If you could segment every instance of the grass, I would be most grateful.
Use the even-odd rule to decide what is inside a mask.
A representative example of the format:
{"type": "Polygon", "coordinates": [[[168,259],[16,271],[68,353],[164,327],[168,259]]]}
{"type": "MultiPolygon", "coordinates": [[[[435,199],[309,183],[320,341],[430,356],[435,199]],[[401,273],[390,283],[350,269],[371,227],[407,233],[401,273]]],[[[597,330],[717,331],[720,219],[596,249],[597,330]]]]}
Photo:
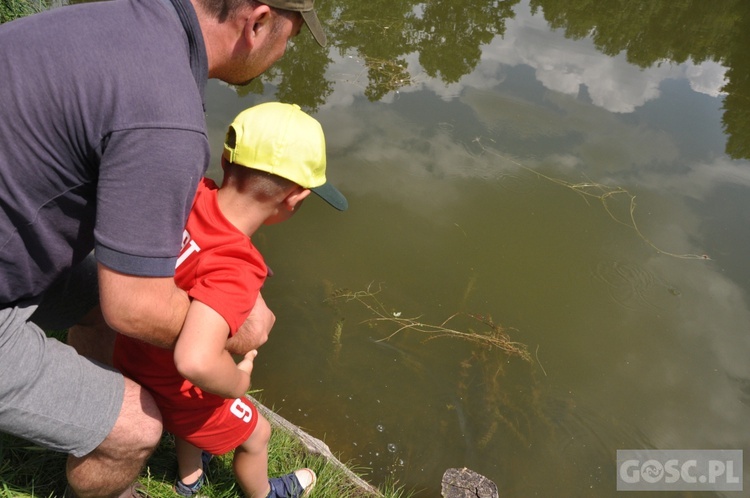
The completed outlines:
{"type": "MultiPolygon", "coordinates": [[[[332,454],[329,458],[310,452],[302,442],[300,433],[307,438],[314,439],[286,420],[274,414],[265,406],[256,400],[258,408],[270,422],[273,428],[268,450],[269,476],[276,477],[306,466],[316,472],[318,479],[310,498],[410,498],[413,494],[392,482],[368,491],[355,482],[366,470],[349,462],[343,463],[332,454]]],[[[66,486],[65,466],[67,455],[44,449],[19,438],[0,432],[0,498],[51,498],[62,497],[66,486]]],[[[170,434],[165,434],[156,450],[141,473],[139,481],[153,498],[174,498],[179,496],[173,491],[177,467],[173,438],[170,434]]],[[[201,496],[209,498],[224,498],[244,496],[235,481],[232,469],[232,453],[213,458],[209,466],[208,483],[201,491],[201,496]]],[[[51,337],[65,342],[67,333],[63,330],[46,332],[51,337]]]]}
{"type": "MultiPolygon", "coordinates": [[[[268,449],[269,459],[269,476],[274,477],[285,474],[302,467],[308,467],[314,470],[318,477],[317,485],[309,498],[408,498],[413,494],[406,491],[395,483],[387,483],[371,492],[356,483],[352,476],[359,477],[367,469],[359,468],[350,463],[342,464],[335,456],[331,459],[309,452],[294,432],[282,424],[292,425],[283,419],[268,412],[268,408],[259,403],[258,407],[272,424],[273,430],[268,449]]],[[[44,497],[49,498],[62,497],[66,486],[65,467],[66,455],[41,448],[11,435],[0,433],[0,498],[44,497]]],[[[177,465],[172,435],[166,434],[140,475],[139,481],[147,488],[149,496],[156,498],[174,498],[178,496],[173,490],[177,465]]],[[[224,498],[244,496],[235,481],[232,470],[232,453],[211,460],[207,484],[201,491],[201,495],[210,498],[224,498]]],[[[48,335],[64,342],[66,337],[66,331],[48,331],[48,335]]]]}
{"type": "MultiPolygon", "coordinates": [[[[20,439],[2,434],[0,441],[0,497],[61,497],[66,483],[64,472],[65,455],[45,450],[31,445],[20,439]]],[[[324,458],[306,454],[302,447],[290,434],[275,430],[269,445],[269,473],[274,477],[301,467],[310,467],[318,474],[318,484],[312,494],[312,498],[363,498],[373,496],[352,483],[346,476],[324,458]]],[[[175,478],[176,464],[171,435],[165,435],[160,445],[141,475],[140,482],[145,485],[150,496],[157,498],[173,498],[177,496],[172,489],[175,478]]],[[[210,465],[208,484],[202,490],[203,495],[212,498],[235,497],[243,495],[235,482],[231,468],[231,454],[213,459],[210,465]]],[[[389,498],[407,497],[404,491],[388,484],[382,491],[382,496],[389,498]]]]}
{"type": "MultiPolygon", "coordinates": [[[[400,487],[394,482],[369,490],[355,482],[367,470],[350,463],[343,463],[330,453],[329,458],[310,452],[302,442],[300,436],[315,439],[284,419],[274,414],[265,406],[256,400],[258,408],[270,422],[273,428],[268,450],[269,476],[276,477],[306,466],[316,472],[318,479],[310,498],[410,498],[413,494],[400,487]]],[[[51,498],[62,497],[66,486],[65,466],[67,455],[44,449],[19,438],[0,432],[0,498],[51,498]]],[[[173,490],[177,467],[173,438],[170,434],[165,434],[156,450],[141,473],[139,480],[152,498],[174,498],[178,496],[173,490]]],[[[232,453],[213,458],[210,464],[207,484],[201,491],[201,496],[209,498],[225,498],[243,496],[241,489],[236,484],[232,469],[232,453]]],[[[67,333],[63,330],[46,332],[51,337],[65,342],[67,333]]]]}
{"type": "Polygon", "coordinates": [[[0,24],[11,21],[17,18],[23,17],[46,9],[47,7],[46,3],[39,0],[2,0],[0,3],[0,24]]]}
{"type": "MultiPolygon", "coordinates": [[[[46,450],[30,444],[23,440],[6,434],[0,434],[0,498],[35,497],[61,497],[67,484],[64,471],[66,455],[46,450]]],[[[318,476],[317,485],[310,498],[367,498],[377,496],[385,498],[407,498],[410,494],[393,484],[387,484],[378,490],[380,495],[368,492],[357,485],[336,465],[324,457],[308,453],[296,437],[287,431],[275,427],[269,445],[269,475],[278,476],[302,467],[312,468],[318,476]]],[[[175,498],[173,487],[176,476],[176,459],[171,435],[165,434],[160,445],[149,460],[139,480],[147,488],[149,496],[156,498],[175,498]]],[[[211,498],[223,498],[243,496],[234,479],[231,466],[231,453],[213,459],[210,464],[207,484],[201,491],[202,495],[211,498]]]]}

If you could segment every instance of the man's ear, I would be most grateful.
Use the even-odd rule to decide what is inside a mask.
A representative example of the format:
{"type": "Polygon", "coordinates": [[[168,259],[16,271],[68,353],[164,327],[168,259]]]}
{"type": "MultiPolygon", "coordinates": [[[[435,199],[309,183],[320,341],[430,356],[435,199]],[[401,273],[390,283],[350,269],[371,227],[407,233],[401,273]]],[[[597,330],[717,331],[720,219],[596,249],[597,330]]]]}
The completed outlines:
{"type": "Polygon", "coordinates": [[[260,43],[263,39],[269,35],[272,29],[273,20],[271,10],[271,8],[267,5],[259,3],[246,14],[243,34],[246,43],[251,50],[260,43]]]}
{"type": "Polygon", "coordinates": [[[300,186],[296,186],[287,196],[284,200],[284,204],[289,211],[294,211],[301,202],[311,193],[311,189],[306,189],[300,186]]]}

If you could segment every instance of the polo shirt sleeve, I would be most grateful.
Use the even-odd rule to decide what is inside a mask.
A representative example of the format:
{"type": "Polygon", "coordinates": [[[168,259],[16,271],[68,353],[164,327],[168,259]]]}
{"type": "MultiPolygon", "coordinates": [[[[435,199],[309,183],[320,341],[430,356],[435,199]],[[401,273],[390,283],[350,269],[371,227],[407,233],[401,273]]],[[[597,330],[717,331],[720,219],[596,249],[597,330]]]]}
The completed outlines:
{"type": "Polygon", "coordinates": [[[97,186],[97,207],[95,231],[96,255],[99,262],[116,271],[131,275],[161,277],[173,276],[180,247],[182,234],[198,183],[209,163],[210,149],[206,135],[199,130],[154,127],[113,132],[108,138],[103,151],[97,186]]]}

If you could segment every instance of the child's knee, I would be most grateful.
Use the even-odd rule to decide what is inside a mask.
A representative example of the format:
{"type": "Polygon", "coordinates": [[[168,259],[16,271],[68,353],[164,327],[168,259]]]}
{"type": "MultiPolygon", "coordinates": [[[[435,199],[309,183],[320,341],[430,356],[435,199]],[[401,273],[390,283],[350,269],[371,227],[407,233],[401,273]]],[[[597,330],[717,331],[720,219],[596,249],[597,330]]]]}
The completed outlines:
{"type": "Polygon", "coordinates": [[[256,426],[252,433],[242,445],[243,449],[249,452],[265,451],[271,436],[271,427],[268,421],[258,412],[258,418],[256,426]]]}
{"type": "Polygon", "coordinates": [[[252,437],[257,435],[258,441],[261,442],[266,447],[270,439],[271,433],[271,427],[269,422],[259,413],[256,427],[251,436],[252,437]]]}

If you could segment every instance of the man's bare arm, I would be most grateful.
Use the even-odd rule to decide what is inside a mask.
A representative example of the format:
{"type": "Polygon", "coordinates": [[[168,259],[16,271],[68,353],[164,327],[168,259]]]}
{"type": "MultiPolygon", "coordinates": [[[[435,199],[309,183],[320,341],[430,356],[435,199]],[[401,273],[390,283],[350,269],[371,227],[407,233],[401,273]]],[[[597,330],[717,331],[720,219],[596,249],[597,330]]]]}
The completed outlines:
{"type": "Polygon", "coordinates": [[[225,348],[231,353],[238,355],[244,355],[250,351],[257,349],[267,341],[270,332],[275,322],[275,316],[272,311],[268,308],[260,293],[250,314],[246,320],[235,334],[227,340],[225,348]]]}
{"type": "Polygon", "coordinates": [[[162,347],[173,348],[177,337],[183,325],[190,302],[187,293],[177,287],[172,277],[141,277],[123,274],[110,269],[99,263],[98,268],[100,303],[103,315],[110,327],[121,333],[162,347]]]}

